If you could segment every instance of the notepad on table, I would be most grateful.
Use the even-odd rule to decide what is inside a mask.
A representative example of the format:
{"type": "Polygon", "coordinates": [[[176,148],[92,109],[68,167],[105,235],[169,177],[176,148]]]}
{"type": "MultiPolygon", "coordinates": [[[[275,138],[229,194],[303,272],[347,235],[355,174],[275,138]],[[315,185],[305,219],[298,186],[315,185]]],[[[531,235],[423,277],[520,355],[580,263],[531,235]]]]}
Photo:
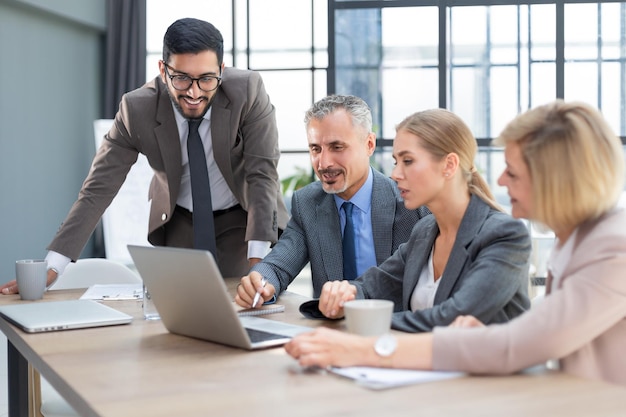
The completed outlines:
{"type": "Polygon", "coordinates": [[[239,316],[251,316],[264,315],[283,312],[285,311],[285,306],[277,304],[271,304],[267,305],[263,305],[257,308],[244,308],[235,304],[237,312],[239,316]]]}

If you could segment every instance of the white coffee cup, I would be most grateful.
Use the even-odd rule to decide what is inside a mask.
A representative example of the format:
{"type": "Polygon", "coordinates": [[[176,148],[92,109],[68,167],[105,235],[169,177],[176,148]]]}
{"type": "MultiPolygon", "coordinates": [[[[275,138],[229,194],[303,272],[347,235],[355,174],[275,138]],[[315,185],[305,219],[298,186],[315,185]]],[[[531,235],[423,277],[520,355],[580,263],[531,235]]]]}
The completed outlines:
{"type": "Polygon", "coordinates": [[[26,300],[37,300],[42,298],[46,288],[47,278],[47,260],[24,259],[16,261],[16,280],[21,299],[26,300]]]}
{"type": "Polygon", "coordinates": [[[344,311],[347,330],[351,333],[358,334],[364,336],[377,336],[389,332],[394,305],[393,301],[374,299],[360,299],[344,302],[344,311]]]}

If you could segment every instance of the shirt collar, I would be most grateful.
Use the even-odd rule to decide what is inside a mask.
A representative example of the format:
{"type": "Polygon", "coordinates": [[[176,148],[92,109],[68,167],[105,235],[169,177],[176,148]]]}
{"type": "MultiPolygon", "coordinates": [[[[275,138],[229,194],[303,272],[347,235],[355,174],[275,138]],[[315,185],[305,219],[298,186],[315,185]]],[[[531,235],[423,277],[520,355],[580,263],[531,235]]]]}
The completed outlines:
{"type": "MultiPolygon", "coordinates": [[[[182,132],[186,131],[187,127],[187,120],[179,111],[177,107],[172,104],[172,107],[174,111],[175,120],[180,132],[182,132]]],[[[203,119],[207,119],[210,123],[211,117],[211,113],[212,107],[204,114],[203,119]]]]}
{"type": "MultiPolygon", "coordinates": [[[[349,201],[358,207],[362,212],[367,213],[370,211],[371,205],[371,199],[373,187],[373,179],[372,168],[370,167],[368,171],[368,175],[366,181],[349,201]]],[[[335,203],[339,211],[341,206],[346,200],[334,195],[335,203]]]]}

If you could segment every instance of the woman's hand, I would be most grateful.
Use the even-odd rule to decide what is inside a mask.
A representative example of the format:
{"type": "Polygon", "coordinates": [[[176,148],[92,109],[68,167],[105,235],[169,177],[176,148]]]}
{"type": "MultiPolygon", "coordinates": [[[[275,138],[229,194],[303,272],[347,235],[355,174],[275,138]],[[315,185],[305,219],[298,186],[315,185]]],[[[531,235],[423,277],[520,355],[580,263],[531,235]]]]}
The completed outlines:
{"type": "Polygon", "coordinates": [[[373,365],[377,357],[373,348],[375,338],[369,338],[321,327],[311,332],[299,334],[284,346],[287,353],[298,361],[300,365],[305,367],[316,366],[323,368],[334,366],[342,367],[360,365],[373,365]]]}
{"type": "Polygon", "coordinates": [[[345,302],[356,298],[357,289],[354,285],[350,284],[350,281],[342,280],[344,281],[331,281],[327,282],[323,285],[319,301],[319,309],[327,318],[340,318],[344,316],[343,307],[345,302]]]}
{"type": "Polygon", "coordinates": [[[482,327],[485,325],[473,316],[459,316],[448,326],[451,327],[482,327]]]}

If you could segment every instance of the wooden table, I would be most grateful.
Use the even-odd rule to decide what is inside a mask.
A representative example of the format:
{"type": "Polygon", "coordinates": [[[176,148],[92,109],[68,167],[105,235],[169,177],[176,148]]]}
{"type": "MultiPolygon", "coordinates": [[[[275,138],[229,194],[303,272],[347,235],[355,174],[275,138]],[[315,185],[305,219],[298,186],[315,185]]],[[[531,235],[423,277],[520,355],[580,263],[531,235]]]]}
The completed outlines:
{"type": "MultiPolygon", "coordinates": [[[[626,388],[585,380],[555,372],[529,373],[504,377],[469,377],[378,391],[371,391],[343,378],[323,372],[305,372],[280,348],[250,352],[168,333],[160,321],[143,321],[140,301],[112,301],[109,305],[134,316],[135,320],[129,325],[28,335],[0,318],[0,328],[7,336],[9,347],[9,412],[11,417],[27,415],[25,369],[29,361],[82,416],[181,416],[357,416],[532,416],[626,416],[626,388]]],[[[329,325],[343,329],[343,323],[314,321],[303,318],[296,307],[307,298],[287,292],[280,300],[288,311],[266,317],[308,326],[329,325]]],[[[49,291],[41,302],[79,297],[83,290],[49,291]]],[[[21,302],[17,296],[0,296],[0,304],[21,302]]]]}

